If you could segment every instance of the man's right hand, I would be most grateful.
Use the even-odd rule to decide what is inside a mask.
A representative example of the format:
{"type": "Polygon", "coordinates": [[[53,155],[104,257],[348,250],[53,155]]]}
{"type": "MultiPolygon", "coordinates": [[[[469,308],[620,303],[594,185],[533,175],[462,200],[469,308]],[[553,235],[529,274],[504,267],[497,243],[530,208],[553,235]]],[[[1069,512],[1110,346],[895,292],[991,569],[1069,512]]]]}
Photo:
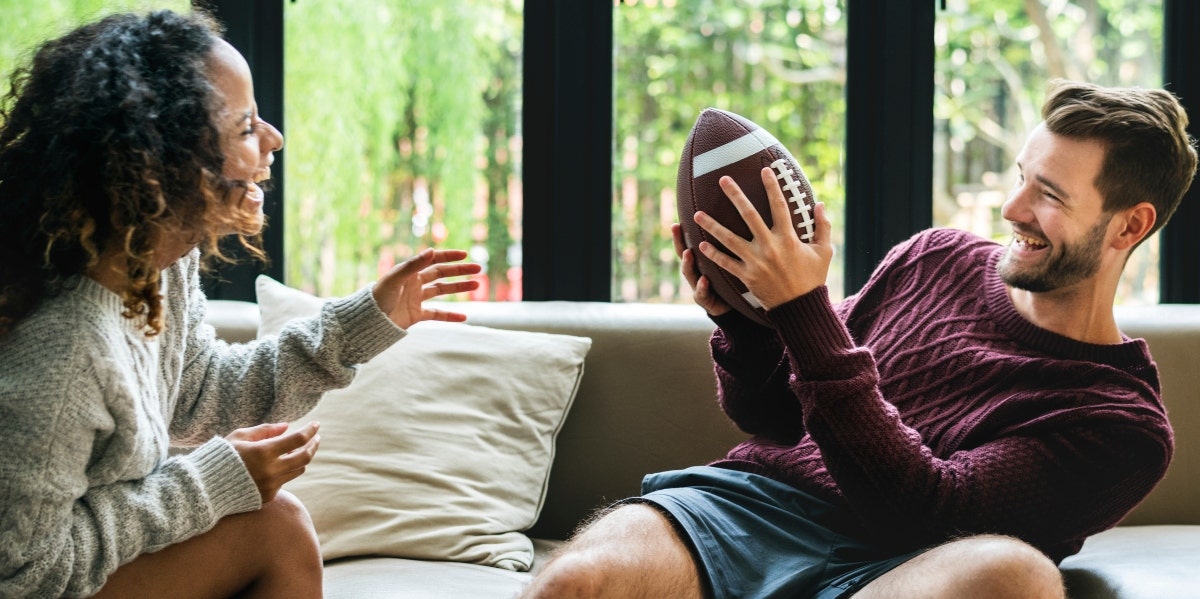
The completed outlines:
{"type": "Polygon", "coordinates": [[[287,423],[264,424],[254,427],[238,429],[225,436],[238,453],[259,490],[263,504],[273,500],[282,485],[302,474],[317,451],[320,439],[317,433],[320,423],[313,422],[287,434],[287,423]]]}
{"type": "Polygon", "coordinates": [[[681,262],[681,272],[693,291],[693,300],[711,316],[720,316],[730,311],[732,307],[711,290],[707,277],[699,273],[695,263],[695,255],[692,249],[686,249],[681,227],[678,223],[673,223],[671,227],[675,251],[681,262]]]}

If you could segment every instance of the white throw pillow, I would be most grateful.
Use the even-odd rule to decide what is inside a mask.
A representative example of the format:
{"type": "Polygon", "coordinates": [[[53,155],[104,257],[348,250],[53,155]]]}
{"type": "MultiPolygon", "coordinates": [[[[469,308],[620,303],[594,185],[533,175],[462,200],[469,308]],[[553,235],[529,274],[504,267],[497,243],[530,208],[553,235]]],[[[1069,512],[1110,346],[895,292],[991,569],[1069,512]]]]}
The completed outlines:
{"type": "MultiPolygon", "coordinates": [[[[417,559],[462,561],[524,572],[533,564],[532,542],[522,533],[536,521],[544,499],[557,436],[574,397],[591,342],[588,338],[485,328],[462,323],[422,322],[410,328],[406,337],[362,367],[350,387],[328,393],[310,413],[293,425],[320,421],[321,447],[303,475],[283,486],[301,499],[311,513],[325,560],[356,555],[382,555],[417,559]]],[[[259,337],[278,333],[289,319],[317,314],[322,300],[261,275],[256,284],[261,315],[259,337]]]]}

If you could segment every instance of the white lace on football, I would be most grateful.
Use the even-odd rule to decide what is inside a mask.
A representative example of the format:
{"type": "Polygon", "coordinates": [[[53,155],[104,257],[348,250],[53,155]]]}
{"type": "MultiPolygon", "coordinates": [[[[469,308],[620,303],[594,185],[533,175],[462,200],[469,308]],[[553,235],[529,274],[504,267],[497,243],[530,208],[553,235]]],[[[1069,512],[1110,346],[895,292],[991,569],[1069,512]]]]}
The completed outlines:
{"type": "Polygon", "coordinates": [[[747,291],[742,294],[743,299],[752,307],[758,309],[763,308],[763,306],[759,300],[749,291],[747,291]]]}
{"type": "Polygon", "coordinates": [[[813,220],[810,206],[804,202],[808,194],[800,191],[801,183],[792,177],[794,173],[785,159],[778,159],[770,165],[777,173],[776,177],[783,181],[782,189],[787,196],[787,201],[795,206],[791,212],[802,215],[803,220],[795,224],[800,231],[799,235],[802,241],[811,241],[814,235],[814,229],[815,221],[813,220]]]}

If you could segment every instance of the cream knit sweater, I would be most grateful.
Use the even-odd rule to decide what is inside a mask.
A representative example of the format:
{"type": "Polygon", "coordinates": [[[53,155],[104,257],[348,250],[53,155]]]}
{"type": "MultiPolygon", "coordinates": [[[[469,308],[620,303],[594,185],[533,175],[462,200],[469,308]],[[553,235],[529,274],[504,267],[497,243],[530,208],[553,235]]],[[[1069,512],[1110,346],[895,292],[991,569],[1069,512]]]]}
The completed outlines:
{"type": "Polygon", "coordinates": [[[235,428],[293,420],[305,414],[326,390],[349,385],[356,365],[370,359],[405,335],[377,308],[369,289],[326,304],[318,317],[293,323],[279,336],[244,345],[229,345],[214,338],[214,329],[203,323],[205,303],[197,271],[198,254],[194,251],[163,273],[165,328],[157,337],[146,338],[138,321],[123,318],[120,298],[87,277],[74,289],[43,304],[0,341],[0,597],[86,596],[96,592],[115,569],[137,557],[208,531],[222,517],[261,508],[260,494],[233,447],[223,437],[235,428]],[[200,446],[185,455],[167,455],[170,445],[200,446]]]}

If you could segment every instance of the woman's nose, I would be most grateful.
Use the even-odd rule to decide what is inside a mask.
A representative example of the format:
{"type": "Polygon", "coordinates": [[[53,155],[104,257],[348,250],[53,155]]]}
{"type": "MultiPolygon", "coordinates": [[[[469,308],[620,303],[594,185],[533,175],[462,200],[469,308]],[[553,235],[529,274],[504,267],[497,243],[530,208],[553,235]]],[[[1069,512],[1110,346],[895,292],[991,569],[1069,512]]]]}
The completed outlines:
{"type": "Polygon", "coordinates": [[[281,150],[284,144],[284,140],[281,132],[269,122],[263,121],[263,124],[267,126],[269,134],[266,137],[269,143],[268,152],[275,152],[281,150]]]}

